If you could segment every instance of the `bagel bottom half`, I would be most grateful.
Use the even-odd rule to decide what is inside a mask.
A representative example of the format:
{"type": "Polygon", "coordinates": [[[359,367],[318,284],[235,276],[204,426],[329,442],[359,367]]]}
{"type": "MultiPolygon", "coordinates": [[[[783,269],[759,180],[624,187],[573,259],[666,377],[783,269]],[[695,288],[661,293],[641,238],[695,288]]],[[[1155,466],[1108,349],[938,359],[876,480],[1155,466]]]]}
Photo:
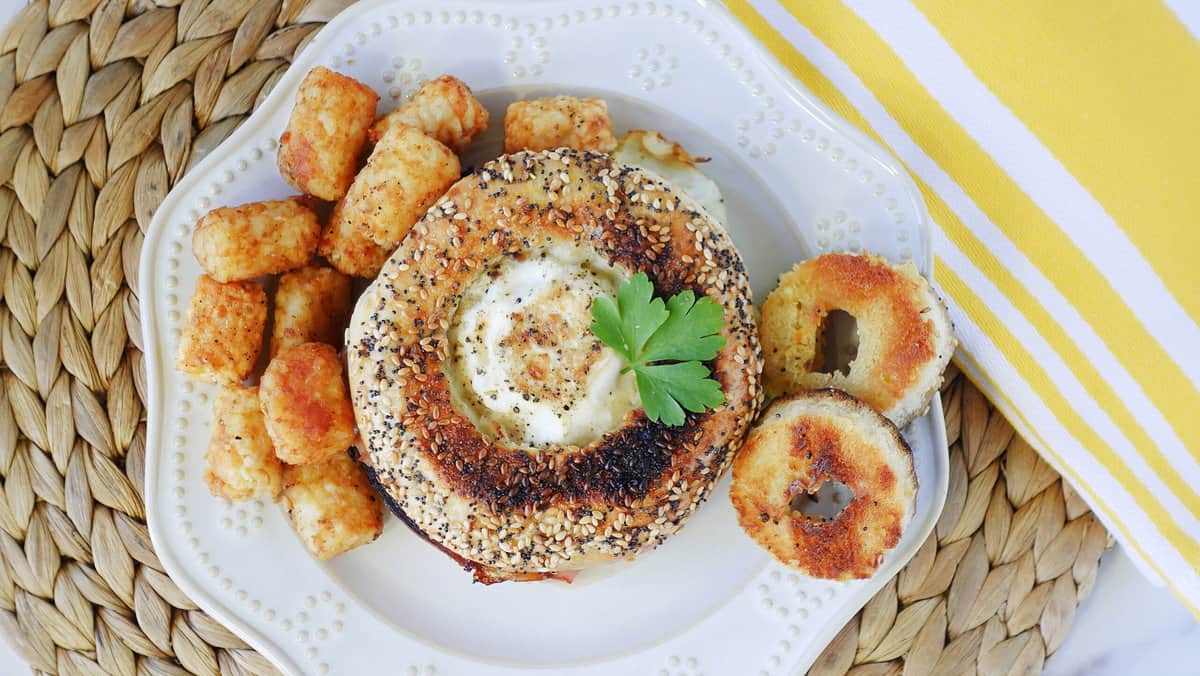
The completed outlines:
{"type": "Polygon", "coordinates": [[[839,390],[827,389],[795,393],[775,400],[765,411],[734,460],[731,496],[740,524],[747,534],[781,562],[811,577],[842,580],[868,577],[876,571],[885,553],[898,543],[915,510],[917,482],[910,450],[893,424],[862,402],[839,390]],[[815,495],[826,481],[844,483],[854,494],[841,512],[828,520],[793,509],[793,501],[802,494],[815,495]]]}

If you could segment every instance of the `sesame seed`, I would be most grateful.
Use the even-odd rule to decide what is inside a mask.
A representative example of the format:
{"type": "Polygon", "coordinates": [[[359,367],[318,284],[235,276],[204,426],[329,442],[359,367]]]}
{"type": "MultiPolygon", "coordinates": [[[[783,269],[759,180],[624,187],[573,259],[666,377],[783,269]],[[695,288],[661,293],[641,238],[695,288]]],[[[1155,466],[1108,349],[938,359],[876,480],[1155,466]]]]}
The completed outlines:
{"type": "MultiPolygon", "coordinates": [[[[447,337],[462,286],[498,254],[523,252],[540,242],[536,229],[549,224],[585,245],[656,264],[675,241],[673,262],[683,267],[674,282],[726,298],[726,287],[743,296],[749,292],[747,282],[723,230],[710,228],[708,218],[682,208],[681,216],[667,216],[679,206],[670,187],[631,171],[612,168],[606,156],[566,150],[537,153],[526,152],[491,162],[455,193],[459,206],[444,196],[413,229],[382,278],[380,327],[385,336],[359,348],[359,357],[385,366],[386,379],[372,385],[376,393],[352,392],[355,402],[379,402],[380,413],[362,418],[362,436],[374,448],[370,457],[385,468],[376,472],[386,494],[434,541],[495,569],[488,574],[566,569],[580,556],[597,552],[625,558],[654,545],[677,530],[729,464],[749,421],[742,415],[727,429],[724,448],[719,437],[674,444],[676,457],[695,459],[691,464],[672,462],[672,476],[648,503],[642,488],[621,488],[610,501],[590,502],[580,509],[562,510],[555,490],[581,471],[578,450],[530,453],[521,464],[498,463],[498,450],[486,444],[463,449],[453,430],[469,424],[450,404],[443,364],[454,357],[447,337]],[[430,464],[468,475],[495,471],[496,488],[510,494],[479,500],[463,492],[463,484],[445,482],[429,474],[430,464]],[[528,206],[524,197],[497,199],[491,194],[506,187],[480,185],[503,176],[508,183],[557,184],[544,201],[528,206]],[[563,205],[572,190],[600,203],[584,218],[563,205]],[[547,159],[582,167],[575,179],[547,159]],[[679,240],[679,224],[693,235],[679,240]],[[470,518],[462,518],[462,504],[467,504],[470,518]],[[623,234],[629,225],[637,225],[633,235],[623,234]],[[387,292],[396,307],[387,310],[387,292]]],[[[737,321],[728,327],[735,350],[725,352],[746,376],[741,402],[758,403],[763,395],[752,373],[761,372],[762,362],[745,301],[736,301],[726,316],[737,321]]],[[[738,411],[732,400],[720,410],[738,411]]],[[[370,365],[355,370],[370,374],[370,365]]]]}

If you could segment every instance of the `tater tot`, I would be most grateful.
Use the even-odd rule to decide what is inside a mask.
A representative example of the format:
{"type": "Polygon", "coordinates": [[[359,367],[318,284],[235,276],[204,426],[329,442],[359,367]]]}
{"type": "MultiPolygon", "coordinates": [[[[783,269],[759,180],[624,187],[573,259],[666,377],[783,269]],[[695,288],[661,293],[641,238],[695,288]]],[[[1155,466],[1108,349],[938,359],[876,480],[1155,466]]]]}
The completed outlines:
{"type": "Polygon", "coordinates": [[[281,276],[275,293],[273,317],[274,321],[268,353],[273,358],[283,349],[310,342],[328,343],[340,349],[351,300],[350,279],[333,268],[308,266],[281,276]]]}
{"type": "Polygon", "coordinates": [[[212,495],[233,500],[243,500],[260,497],[276,498],[282,488],[282,464],[276,456],[265,426],[259,404],[258,387],[249,387],[236,384],[223,387],[213,400],[213,432],[205,457],[207,465],[205,479],[212,495]]]}
{"type": "Polygon", "coordinates": [[[221,283],[204,274],[198,278],[195,290],[188,307],[185,325],[181,333],[176,358],[176,369],[198,380],[216,383],[236,383],[248,378],[252,373],[262,347],[267,311],[267,297],[261,286],[252,282],[221,283]]]}
{"type": "Polygon", "coordinates": [[[283,501],[293,528],[308,551],[318,559],[325,560],[344,553],[358,546],[372,542],[381,534],[383,526],[382,504],[371,486],[364,470],[344,451],[321,462],[300,466],[287,466],[284,471],[283,501]]]}
{"type": "Polygon", "coordinates": [[[314,256],[320,237],[321,229],[317,215],[306,198],[295,198],[251,203],[214,209],[199,219],[193,234],[193,252],[202,267],[219,282],[238,281],[287,271],[307,264],[314,256]]]}
{"type": "Polygon", "coordinates": [[[349,223],[340,227],[354,227],[365,233],[378,245],[391,249],[396,247],[413,225],[460,176],[460,166],[457,156],[447,147],[413,127],[396,123],[387,130],[376,145],[367,163],[354,180],[342,206],[342,219],[349,223]]]}
{"type": "Polygon", "coordinates": [[[342,218],[342,209],[343,201],[339,201],[334,207],[322,235],[318,251],[334,268],[349,276],[372,279],[378,275],[380,270],[391,254],[392,250],[377,244],[351,222],[342,218]]]}
{"type": "Polygon", "coordinates": [[[352,408],[342,374],[342,367],[335,347],[321,343],[305,343],[283,350],[271,360],[261,379],[259,396],[266,427],[278,457],[289,464],[302,464],[323,460],[347,450],[354,440],[354,424],[352,408]]]}
{"type": "Polygon", "coordinates": [[[507,107],[504,124],[506,154],[524,150],[544,150],[562,147],[611,153],[617,146],[617,141],[612,132],[612,124],[605,101],[594,98],[579,98],[567,96],[545,98],[513,102],[507,107]]]}
{"type": "Polygon", "coordinates": [[[311,70],[300,85],[286,129],[280,139],[277,162],[282,178],[299,191],[327,201],[335,201],[344,195],[353,180],[366,139],[367,132],[374,120],[378,95],[367,85],[318,65],[311,70]]]}
{"type": "Polygon", "coordinates": [[[486,131],[489,119],[488,111],[474,96],[467,85],[453,76],[444,75],[423,84],[413,97],[395,110],[376,121],[369,131],[369,140],[374,144],[393,124],[404,124],[417,128],[457,152],[463,151],[474,137],[486,131]]]}

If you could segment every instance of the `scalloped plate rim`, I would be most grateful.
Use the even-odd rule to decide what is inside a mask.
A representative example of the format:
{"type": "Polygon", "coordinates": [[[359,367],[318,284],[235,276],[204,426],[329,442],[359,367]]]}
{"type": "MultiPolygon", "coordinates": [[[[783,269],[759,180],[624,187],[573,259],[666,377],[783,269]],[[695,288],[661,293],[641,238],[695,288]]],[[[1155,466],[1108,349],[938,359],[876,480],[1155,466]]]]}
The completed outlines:
{"type": "MultiPolygon", "coordinates": [[[[167,540],[161,530],[165,527],[154,508],[159,488],[154,481],[163,450],[157,450],[163,439],[164,415],[161,411],[163,379],[158,370],[171,364],[163,362],[160,339],[155,321],[141,321],[147,369],[147,418],[145,499],[148,529],[160,560],[176,585],[204,610],[287,673],[305,673],[295,659],[238,614],[213,597],[202,584],[190,576],[171,548],[158,546],[167,540]]],[[[714,14],[763,60],[771,77],[791,93],[799,105],[843,135],[897,178],[920,219],[918,226],[925,234],[919,256],[931,281],[934,276],[930,219],[924,200],[911,177],[891,154],[815,97],[724,5],[705,0],[679,0],[679,4],[688,4],[714,14]]],[[[290,65],[263,103],[238,128],[184,175],[159,205],[146,234],[139,263],[139,304],[142,317],[150,317],[156,311],[154,295],[151,291],[155,262],[152,254],[167,227],[165,214],[173,213],[182,199],[199,185],[206,173],[226,159],[230,149],[261,131],[262,121],[285,102],[286,93],[293,91],[304,73],[290,65]]],[[[387,5],[403,6],[402,0],[363,0],[341,11],[319,31],[295,62],[310,60],[332,40],[331,35],[360,16],[387,5]]],[[[863,605],[858,603],[845,605],[836,622],[828,622],[818,633],[822,638],[795,660],[793,672],[806,669],[837,632],[863,605]]],[[[905,557],[889,559],[871,579],[871,587],[863,603],[904,566],[916,551],[905,557]]],[[[934,491],[933,514],[920,534],[922,541],[929,535],[941,512],[947,492],[947,475],[943,473],[937,485],[921,488],[934,491]]],[[[935,395],[930,407],[936,449],[948,454],[940,395],[935,395]]],[[[531,0],[503,3],[492,0],[473,0],[477,4],[492,7],[547,4],[531,0]]]]}

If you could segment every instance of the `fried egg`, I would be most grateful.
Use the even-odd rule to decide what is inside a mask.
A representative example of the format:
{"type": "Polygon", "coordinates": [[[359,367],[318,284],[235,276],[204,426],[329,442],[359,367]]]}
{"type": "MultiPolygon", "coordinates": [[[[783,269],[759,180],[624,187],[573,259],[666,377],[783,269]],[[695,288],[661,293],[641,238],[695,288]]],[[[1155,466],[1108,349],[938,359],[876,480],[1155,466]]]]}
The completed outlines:
{"type": "Polygon", "coordinates": [[[590,250],[575,244],[560,243],[523,253],[520,257],[506,256],[475,278],[465,291],[450,330],[450,367],[447,373],[459,408],[494,440],[509,447],[584,446],[622,425],[626,415],[639,405],[633,373],[622,373],[623,359],[592,335],[590,305],[596,297],[614,297],[624,274],[590,250]]]}

